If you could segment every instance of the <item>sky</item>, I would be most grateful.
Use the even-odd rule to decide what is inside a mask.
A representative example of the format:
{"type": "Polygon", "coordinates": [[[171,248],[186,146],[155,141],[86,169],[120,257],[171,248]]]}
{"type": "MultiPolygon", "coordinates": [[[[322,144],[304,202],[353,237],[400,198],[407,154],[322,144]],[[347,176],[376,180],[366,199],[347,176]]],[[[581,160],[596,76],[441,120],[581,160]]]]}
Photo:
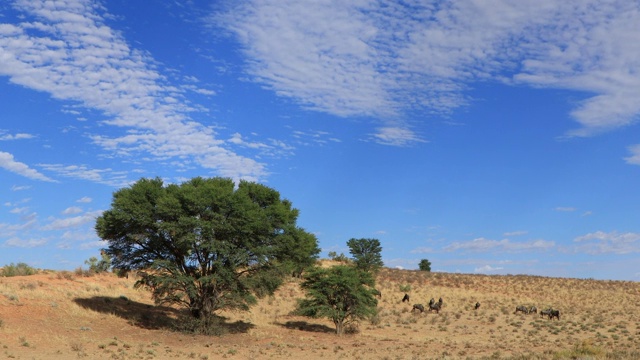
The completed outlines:
{"type": "Polygon", "coordinates": [[[110,207],[113,192],[144,177],[178,183],[197,176],[219,176],[260,182],[277,190],[301,212],[297,224],[318,237],[323,257],[332,251],[349,255],[346,243],[351,238],[379,238],[385,266],[416,270],[421,259],[429,259],[433,271],[485,274],[511,274],[640,281],[640,2],[624,0],[415,0],[393,1],[359,0],[190,0],[8,0],[0,2],[0,265],[23,262],[39,268],[73,270],[107,246],[94,232],[95,219],[110,207]]]}

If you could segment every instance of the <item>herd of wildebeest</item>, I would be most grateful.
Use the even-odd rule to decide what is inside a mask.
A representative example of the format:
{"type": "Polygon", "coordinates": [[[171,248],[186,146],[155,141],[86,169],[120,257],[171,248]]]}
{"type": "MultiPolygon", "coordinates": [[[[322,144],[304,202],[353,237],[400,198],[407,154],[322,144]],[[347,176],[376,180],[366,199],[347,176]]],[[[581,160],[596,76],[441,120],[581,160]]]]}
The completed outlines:
{"type": "MultiPolygon", "coordinates": [[[[413,312],[416,311],[422,313],[426,310],[430,311],[428,312],[435,311],[437,314],[442,308],[443,304],[443,300],[441,297],[437,302],[432,298],[431,298],[427,307],[426,308],[421,304],[414,304],[411,311],[413,312]]],[[[555,318],[560,320],[560,311],[556,309],[548,308],[539,312],[539,316],[543,317],[547,316],[551,320],[555,318]]],[[[514,314],[520,313],[525,314],[538,314],[538,309],[534,306],[529,307],[522,305],[516,307],[514,314]]],[[[401,301],[409,303],[410,301],[410,296],[405,293],[401,301]]],[[[476,302],[474,306],[474,310],[478,310],[480,307],[480,303],[476,302]]]]}

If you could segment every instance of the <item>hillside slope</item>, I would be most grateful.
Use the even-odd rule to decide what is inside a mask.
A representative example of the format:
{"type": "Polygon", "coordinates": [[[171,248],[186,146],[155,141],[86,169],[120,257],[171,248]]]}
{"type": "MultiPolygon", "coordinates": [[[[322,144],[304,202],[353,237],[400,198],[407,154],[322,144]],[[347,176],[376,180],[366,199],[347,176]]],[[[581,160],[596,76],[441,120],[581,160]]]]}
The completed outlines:
{"type": "Polygon", "coordinates": [[[85,277],[66,272],[48,272],[30,276],[0,278],[0,357],[22,359],[67,359],[81,357],[92,359],[215,359],[224,358],[247,359],[285,359],[294,358],[317,359],[427,359],[431,358],[464,359],[500,358],[543,359],[578,357],[640,359],[640,283],[518,276],[494,276],[436,273],[389,269],[383,269],[378,276],[378,289],[383,293],[379,303],[379,315],[371,321],[361,322],[357,332],[340,338],[335,335],[333,324],[324,319],[309,319],[289,315],[297,299],[303,296],[295,279],[288,282],[272,297],[263,299],[248,313],[221,313],[225,320],[220,330],[222,336],[189,335],[172,330],[180,310],[155,306],[148,291],[133,289],[134,280],[119,278],[112,274],[85,277]],[[550,307],[561,310],[561,320],[550,320],[537,314],[513,314],[518,305],[535,306],[540,310],[550,307]],[[443,298],[444,306],[440,313],[416,313],[411,311],[413,304],[420,303],[426,306],[430,298],[443,298]],[[400,302],[406,291],[412,299],[408,304],[400,302]],[[474,311],[476,302],[482,305],[474,311]]]}

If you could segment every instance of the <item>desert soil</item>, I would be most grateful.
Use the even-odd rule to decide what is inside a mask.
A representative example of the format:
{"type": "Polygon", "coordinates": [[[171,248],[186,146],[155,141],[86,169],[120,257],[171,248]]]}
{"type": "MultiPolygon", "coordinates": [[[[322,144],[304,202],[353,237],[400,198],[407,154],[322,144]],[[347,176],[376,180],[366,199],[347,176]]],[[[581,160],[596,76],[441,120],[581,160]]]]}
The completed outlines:
{"type": "Polygon", "coordinates": [[[336,336],[333,324],[325,319],[311,319],[289,315],[297,299],[303,296],[296,280],[290,280],[273,296],[262,299],[249,312],[221,313],[224,319],[219,336],[192,335],[174,331],[175,323],[180,313],[179,309],[155,306],[148,291],[134,288],[135,278],[126,279],[107,274],[86,277],[70,272],[47,272],[29,276],[0,278],[0,358],[27,359],[290,359],[565,359],[573,358],[594,359],[603,358],[638,359],[640,354],[640,282],[582,280],[525,276],[494,276],[436,273],[390,269],[383,269],[377,277],[378,288],[382,293],[378,316],[371,320],[361,321],[353,332],[342,337],[336,336]],[[550,320],[537,314],[514,314],[517,305],[535,306],[540,310],[550,307],[561,310],[561,320],[550,320]],[[411,312],[412,305],[418,303],[426,305],[431,297],[445,301],[441,312],[411,312]],[[405,292],[411,296],[411,302],[400,302],[405,292]],[[474,310],[475,302],[480,302],[480,309],[474,310]]]}

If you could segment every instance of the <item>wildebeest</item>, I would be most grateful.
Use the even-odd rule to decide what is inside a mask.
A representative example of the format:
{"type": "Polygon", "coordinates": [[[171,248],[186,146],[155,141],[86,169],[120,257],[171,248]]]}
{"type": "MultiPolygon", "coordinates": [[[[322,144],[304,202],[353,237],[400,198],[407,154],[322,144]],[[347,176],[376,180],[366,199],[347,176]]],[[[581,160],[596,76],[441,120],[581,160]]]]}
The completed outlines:
{"type": "Polygon", "coordinates": [[[423,310],[425,310],[423,305],[421,304],[414,304],[412,310],[411,309],[412,313],[414,310],[419,310],[420,312],[421,313],[425,311],[423,310]]]}
{"type": "Polygon", "coordinates": [[[554,310],[550,309],[549,318],[551,321],[554,317],[557,318],[559,321],[560,319],[560,311],[558,310],[554,310]]]}
{"type": "Polygon", "coordinates": [[[547,316],[551,316],[550,315],[553,310],[550,308],[545,310],[540,311],[540,313],[539,313],[541,317],[547,316]]]}
{"type": "Polygon", "coordinates": [[[434,298],[431,298],[429,302],[429,306],[433,305],[435,302],[434,298]]]}
{"type": "Polygon", "coordinates": [[[532,313],[537,313],[537,308],[534,306],[532,306],[529,310],[528,312],[531,314],[532,313]]]}
{"type": "Polygon", "coordinates": [[[402,302],[409,302],[410,300],[410,299],[409,295],[405,293],[403,299],[402,297],[402,302]]]}
{"type": "Polygon", "coordinates": [[[525,314],[528,314],[528,310],[526,306],[524,306],[520,305],[522,306],[517,306],[515,310],[514,314],[518,314],[516,313],[521,312],[525,314]]]}
{"type": "Polygon", "coordinates": [[[439,302],[437,303],[434,302],[429,304],[429,312],[434,311],[438,314],[441,309],[442,303],[439,302]]]}
{"type": "Polygon", "coordinates": [[[480,305],[480,303],[478,302],[476,302],[474,309],[475,310],[479,309],[480,305]]]}

